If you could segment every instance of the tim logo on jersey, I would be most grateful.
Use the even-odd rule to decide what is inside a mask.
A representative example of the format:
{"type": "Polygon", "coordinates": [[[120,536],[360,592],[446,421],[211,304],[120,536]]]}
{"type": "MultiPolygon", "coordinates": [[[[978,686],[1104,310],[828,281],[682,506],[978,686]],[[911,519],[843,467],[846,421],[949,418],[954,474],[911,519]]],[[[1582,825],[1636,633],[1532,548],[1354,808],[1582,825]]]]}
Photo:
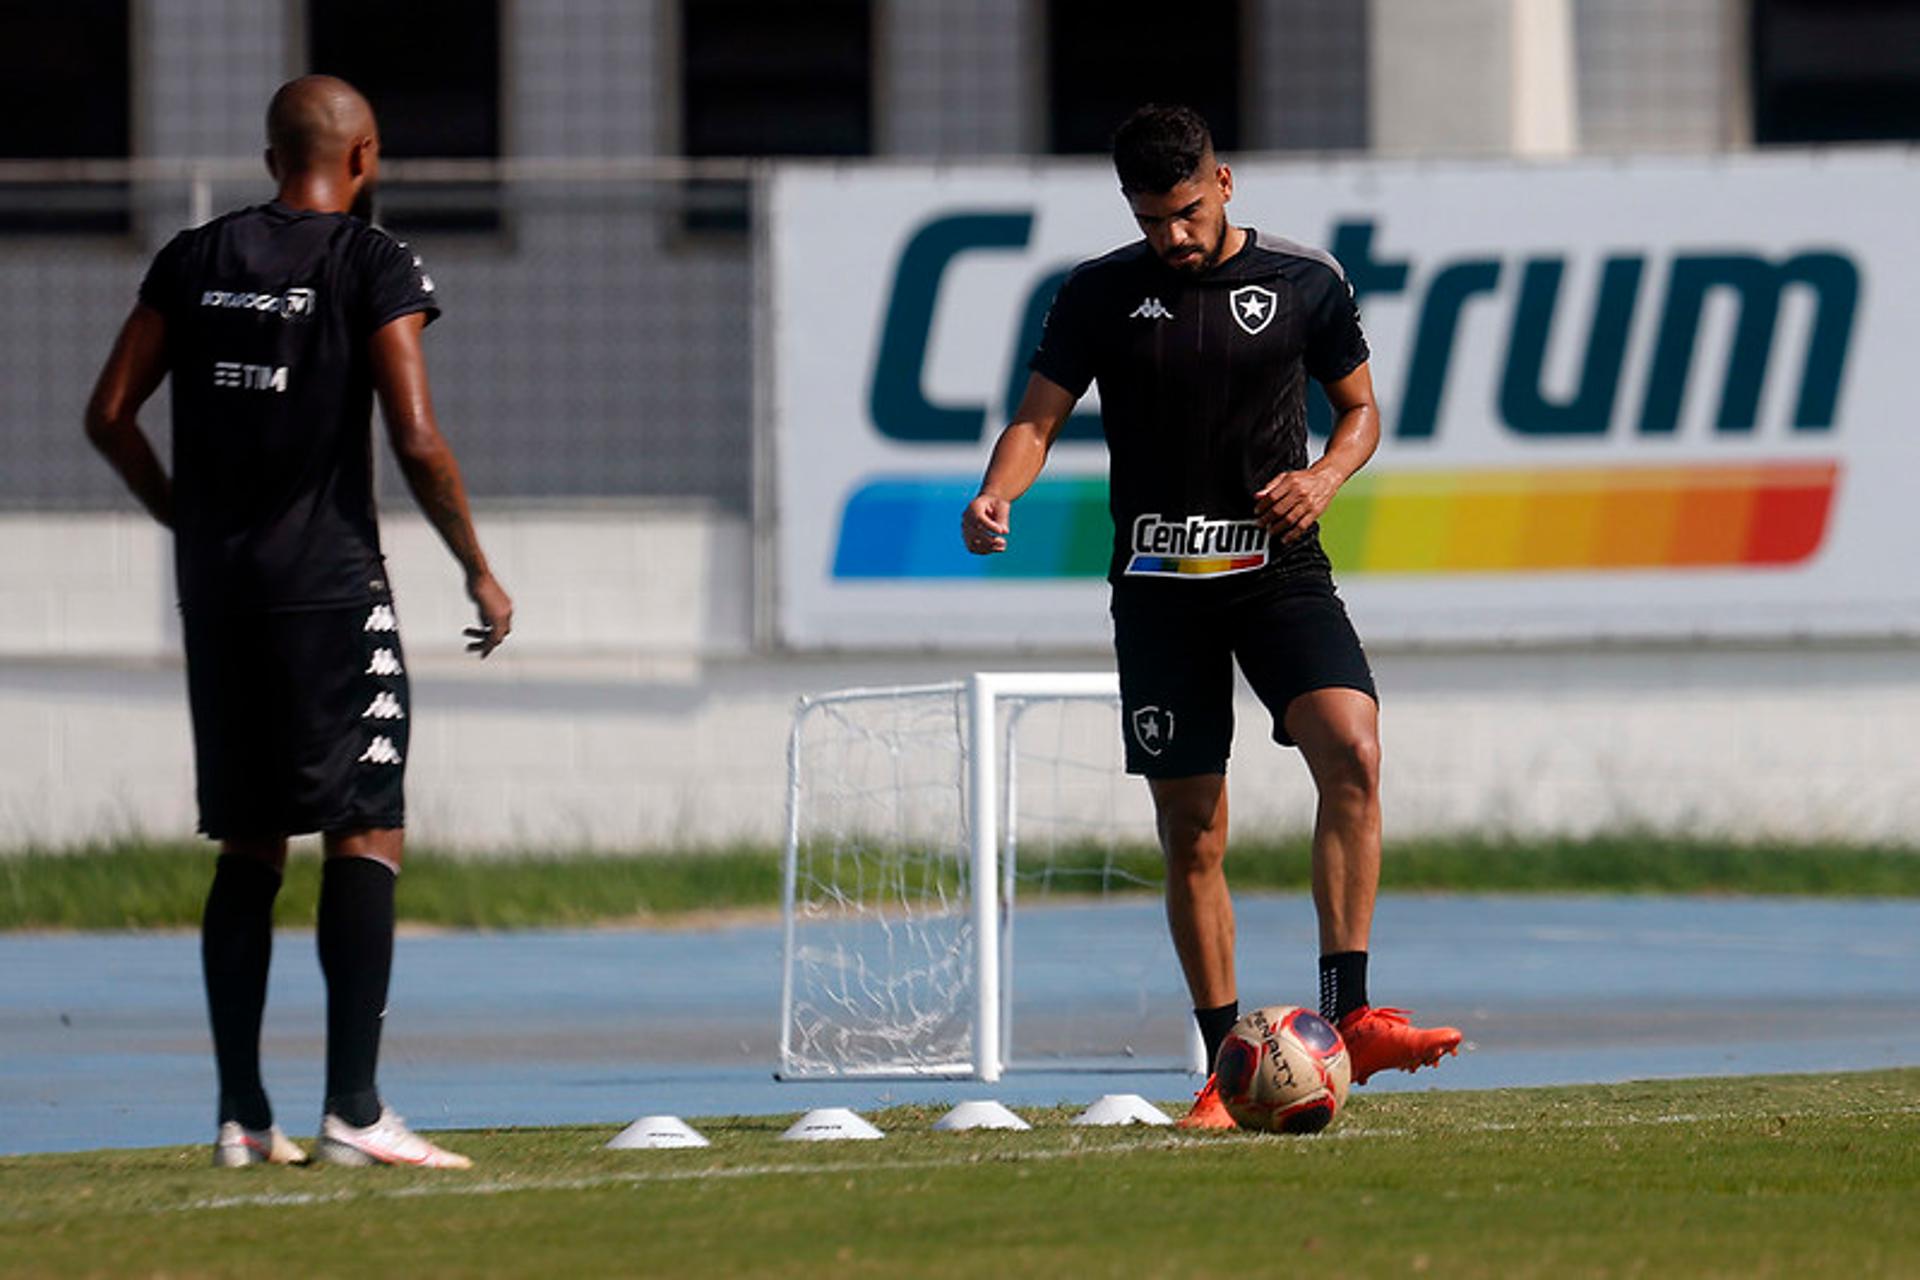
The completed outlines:
{"type": "Polygon", "coordinates": [[[1127,576],[1224,576],[1260,569],[1268,563],[1270,536],[1256,521],[1215,519],[1193,516],[1169,520],[1151,512],[1135,519],[1131,536],[1131,556],[1124,571],[1127,576]]]}

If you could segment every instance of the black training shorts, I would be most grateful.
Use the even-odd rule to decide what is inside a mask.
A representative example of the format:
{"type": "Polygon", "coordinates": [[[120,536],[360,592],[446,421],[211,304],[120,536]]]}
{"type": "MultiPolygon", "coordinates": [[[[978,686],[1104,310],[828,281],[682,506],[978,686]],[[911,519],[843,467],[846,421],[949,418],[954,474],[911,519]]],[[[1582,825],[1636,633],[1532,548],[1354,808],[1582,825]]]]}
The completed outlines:
{"type": "Polygon", "coordinates": [[[1185,583],[1121,584],[1114,590],[1112,610],[1121,695],[1127,772],[1154,778],[1173,778],[1225,772],[1233,738],[1234,660],[1272,717],[1274,741],[1292,746],[1283,719],[1293,699],[1319,689],[1351,688],[1378,699],[1368,660],[1332,583],[1324,574],[1279,581],[1250,590],[1219,591],[1211,584],[1185,583]]]}
{"type": "Polygon", "coordinates": [[[352,607],[268,612],[187,611],[184,618],[189,695],[193,723],[201,831],[213,838],[260,838],[320,831],[398,828],[404,824],[403,779],[409,744],[409,694],[396,618],[390,597],[352,607]]]}

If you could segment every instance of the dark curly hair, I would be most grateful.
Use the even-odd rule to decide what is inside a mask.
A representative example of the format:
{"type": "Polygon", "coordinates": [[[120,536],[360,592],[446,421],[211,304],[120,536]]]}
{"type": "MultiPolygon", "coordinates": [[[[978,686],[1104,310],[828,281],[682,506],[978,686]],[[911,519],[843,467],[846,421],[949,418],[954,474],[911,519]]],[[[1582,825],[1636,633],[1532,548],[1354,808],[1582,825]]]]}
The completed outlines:
{"type": "Polygon", "coordinates": [[[1205,119],[1194,109],[1180,105],[1145,104],[1123,122],[1113,135],[1112,150],[1114,163],[1124,192],[1163,194],[1195,174],[1212,150],[1211,134],[1205,119]]]}

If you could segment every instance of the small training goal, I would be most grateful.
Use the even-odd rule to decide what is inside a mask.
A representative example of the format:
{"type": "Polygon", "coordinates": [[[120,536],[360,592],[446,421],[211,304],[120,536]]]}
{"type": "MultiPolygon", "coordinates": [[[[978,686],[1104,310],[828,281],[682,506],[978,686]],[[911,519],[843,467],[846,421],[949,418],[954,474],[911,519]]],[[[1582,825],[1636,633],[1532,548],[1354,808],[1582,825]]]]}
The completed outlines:
{"type": "Polygon", "coordinates": [[[802,698],[791,725],[783,909],[785,935],[779,1071],[782,1078],[922,1076],[997,1079],[1008,1069],[1197,1071],[1200,1055],[1175,958],[1162,921],[1151,808],[1144,786],[1122,772],[1117,679],[1108,673],[981,673],[946,683],[839,691],[802,698]]]}

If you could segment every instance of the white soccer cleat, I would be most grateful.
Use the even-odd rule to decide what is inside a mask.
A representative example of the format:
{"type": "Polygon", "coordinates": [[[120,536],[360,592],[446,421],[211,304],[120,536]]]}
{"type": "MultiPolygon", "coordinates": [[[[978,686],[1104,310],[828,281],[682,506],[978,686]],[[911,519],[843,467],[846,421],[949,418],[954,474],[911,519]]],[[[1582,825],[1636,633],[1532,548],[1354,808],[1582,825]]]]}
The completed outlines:
{"type": "Polygon", "coordinates": [[[393,1165],[440,1169],[469,1169],[473,1163],[466,1157],[443,1149],[410,1130],[403,1118],[389,1108],[384,1108],[373,1125],[355,1128],[331,1113],[324,1115],[316,1153],[318,1159],[329,1164],[353,1167],[393,1165]]]}
{"type": "Polygon", "coordinates": [[[236,1121],[226,1121],[219,1125],[212,1161],[217,1168],[237,1168],[258,1164],[297,1165],[308,1163],[308,1155],[284,1135],[277,1125],[271,1125],[265,1130],[248,1129],[236,1121]]]}

